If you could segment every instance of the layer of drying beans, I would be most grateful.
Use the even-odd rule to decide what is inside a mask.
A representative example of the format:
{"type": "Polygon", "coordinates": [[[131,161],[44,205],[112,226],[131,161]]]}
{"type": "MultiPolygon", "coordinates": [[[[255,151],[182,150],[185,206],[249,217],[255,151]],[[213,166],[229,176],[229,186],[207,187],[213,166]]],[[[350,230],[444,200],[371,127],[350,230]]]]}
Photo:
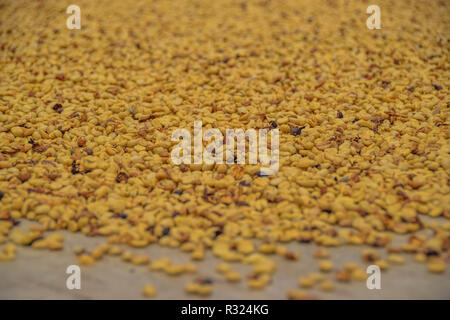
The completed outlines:
{"type": "MultiPolygon", "coordinates": [[[[317,273],[298,275],[300,282],[279,296],[295,299],[308,297],[308,287],[317,286],[327,292],[347,282],[366,281],[366,265],[377,265],[382,270],[404,263],[404,255],[411,255],[432,273],[445,273],[450,251],[449,138],[449,3],[444,1],[377,1],[381,9],[381,29],[367,29],[367,1],[240,0],[76,1],[81,10],[81,30],[66,28],[66,2],[54,0],[42,1],[2,0],[0,6],[0,261],[21,260],[15,253],[18,246],[29,246],[45,254],[65,248],[61,229],[103,239],[105,243],[94,250],[75,248],[74,261],[86,268],[109,254],[135,265],[148,265],[149,272],[163,272],[173,276],[196,272],[196,263],[209,251],[221,261],[212,267],[229,282],[246,282],[250,291],[270,286],[275,273],[284,271],[273,261],[275,256],[302,263],[301,250],[287,250],[286,243],[316,244],[317,273]],[[174,164],[170,156],[175,143],[170,137],[177,128],[193,130],[194,121],[202,121],[204,129],[216,128],[223,132],[229,128],[279,130],[279,170],[275,175],[261,175],[261,164],[174,164]],[[192,261],[178,265],[166,257],[157,259],[136,253],[136,247],[168,246],[190,254],[192,261]],[[348,250],[361,251],[361,260],[338,265],[329,256],[329,247],[348,246],[348,250]],[[240,274],[234,267],[238,263],[251,265],[251,274],[240,274]],[[393,242],[398,235],[406,236],[406,240],[394,246],[393,242]],[[36,222],[29,228],[19,226],[25,220],[36,222]],[[380,258],[379,247],[387,254],[380,258]]],[[[190,294],[208,296],[215,290],[212,280],[194,276],[184,289],[190,294]]],[[[151,283],[142,283],[144,296],[156,296],[158,288],[151,283]]]]}

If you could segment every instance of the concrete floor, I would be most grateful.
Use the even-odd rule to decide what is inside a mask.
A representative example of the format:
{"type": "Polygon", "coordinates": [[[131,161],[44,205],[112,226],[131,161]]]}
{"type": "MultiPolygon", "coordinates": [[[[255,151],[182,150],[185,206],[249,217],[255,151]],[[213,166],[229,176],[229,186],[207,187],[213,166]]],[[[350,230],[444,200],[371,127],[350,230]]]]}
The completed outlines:
{"type": "MultiPolygon", "coordinates": [[[[183,285],[199,276],[211,277],[214,282],[214,291],[210,299],[285,299],[287,289],[298,289],[297,278],[310,272],[317,272],[317,260],[312,258],[314,245],[292,243],[287,245],[290,250],[301,252],[301,259],[297,261],[287,261],[274,256],[278,267],[271,284],[263,290],[250,290],[245,281],[235,284],[228,283],[214,270],[219,261],[209,253],[204,261],[196,262],[198,269],[197,274],[185,275],[171,277],[159,272],[150,272],[147,266],[135,266],[124,262],[118,257],[109,256],[89,267],[81,267],[81,290],[67,290],[66,285],[67,274],[65,273],[67,266],[78,263],[72,249],[80,244],[87,249],[91,249],[105,242],[105,238],[98,237],[90,238],[80,234],[61,232],[64,236],[64,250],[57,252],[20,247],[14,261],[0,263],[0,299],[141,299],[141,288],[148,283],[154,285],[158,289],[157,299],[194,299],[198,297],[185,294],[183,285]]],[[[347,284],[338,283],[335,292],[325,293],[318,288],[309,290],[310,295],[322,299],[450,299],[450,270],[439,276],[428,272],[425,265],[415,262],[411,255],[405,255],[406,261],[405,265],[391,267],[382,273],[381,290],[368,290],[365,282],[354,282],[347,284]]],[[[154,245],[144,249],[133,249],[136,253],[149,255],[152,260],[162,256],[168,256],[175,262],[185,262],[190,260],[189,255],[178,250],[154,245]]],[[[332,260],[337,268],[350,261],[361,263],[360,255],[362,247],[352,247],[329,248],[332,260]]],[[[250,267],[242,264],[232,264],[235,269],[245,275],[250,274],[250,267]]],[[[386,253],[381,250],[383,257],[386,253]]],[[[327,277],[332,278],[333,273],[327,277]]]]}

